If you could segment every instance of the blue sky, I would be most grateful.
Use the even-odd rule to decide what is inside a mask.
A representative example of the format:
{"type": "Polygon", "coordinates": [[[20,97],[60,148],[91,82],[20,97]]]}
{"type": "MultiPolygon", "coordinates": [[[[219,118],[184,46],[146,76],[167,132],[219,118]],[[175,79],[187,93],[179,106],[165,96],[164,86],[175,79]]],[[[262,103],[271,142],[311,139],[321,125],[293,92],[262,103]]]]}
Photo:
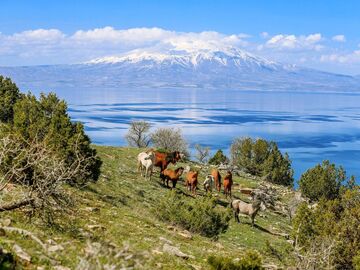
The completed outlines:
{"type": "Polygon", "coordinates": [[[109,54],[121,54],[128,50],[149,46],[162,41],[172,33],[172,38],[191,32],[193,40],[204,31],[219,34],[219,38],[237,36],[239,40],[226,45],[236,46],[253,53],[270,59],[335,72],[360,75],[360,1],[350,0],[343,1],[307,0],[294,0],[232,1],[226,0],[200,1],[168,1],[92,1],[74,0],[50,1],[2,0],[0,12],[0,65],[24,65],[70,63],[89,60],[93,57],[100,57],[109,54]],[[129,30],[139,28],[143,30],[135,33],[129,30]],[[134,39],[128,35],[139,35],[134,39]],[[140,40],[143,35],[146,40],[140,40]],[[109,36],[115,38],[110,41],[109,36]]]}

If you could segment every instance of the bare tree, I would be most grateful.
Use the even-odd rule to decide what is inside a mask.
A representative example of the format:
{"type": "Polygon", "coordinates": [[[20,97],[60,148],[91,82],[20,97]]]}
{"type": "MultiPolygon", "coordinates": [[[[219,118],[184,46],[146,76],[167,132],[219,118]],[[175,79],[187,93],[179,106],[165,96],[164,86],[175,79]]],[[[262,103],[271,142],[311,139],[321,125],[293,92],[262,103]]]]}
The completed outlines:
{"type": "Polygon", "coordinates": [[[45,142],[29,141],[9,135],[0,139],[0,191],[5,189],[10,183],[16,186],[16,191],[12,194],[13,200],[5,203],[0,200],[0,212],[12,210],[25,206],[30,207],[33,214],[37,214],[48,221],[52,222],[54,213],[65,210],[72,205],[71,197],[63,187],[65,183],[69,181],[88,168],[84,165],[88,159],[93,157],[85,157],[80,154],[77,140],[73,146],[74,160],[70,165],[53,150],[47,146],[45,142]]]}
{"type": "Polygon", "coordinates": [[[163,149],[170,151],[179,151],[183,153],[184,155],[188,156],[188,144],[182,133],[181,129],[177,128],[159,128],[156,130],[151,135],[151,140],[155,147],[163,149]]]}
{"type": "Polygon", "coordinates": [[[199,145],[201,144],[196,144],[195,147],[196,152],[195,157],[199,162],[204,164],[208,162],[210,153],[210,147],[206,147],[199,145]]]}
{"type": "Polygon", "coordinates": [[[303,247],[298,246],[297,239],[295,241],[294,253],[295,257],[296,265],[296,269],[303,270],[315,270],[320,269],[329,270],[336,269],[336,266],[334,262],[334,257],[335,243],[335,239],[328,238],[315,239],[311,242],[310,247],[305,250],[303,247]]]}
{"type": "Polygon", "coordinates": [[[134,147],[143,148],[148,146],[150,142],[150,137],[148,133],[150,129],[151,126],[149,122],[143,121],[131,121],[129,129],[125,137],[129,145],[134,147]]]}

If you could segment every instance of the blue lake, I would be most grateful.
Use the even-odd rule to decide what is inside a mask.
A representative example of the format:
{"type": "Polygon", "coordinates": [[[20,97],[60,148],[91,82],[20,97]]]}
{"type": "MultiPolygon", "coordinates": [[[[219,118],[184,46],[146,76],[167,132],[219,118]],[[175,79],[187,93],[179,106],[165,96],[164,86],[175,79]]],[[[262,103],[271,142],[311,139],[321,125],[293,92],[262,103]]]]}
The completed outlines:
{"type": "Polygon", "coordinates": [[[73,120],[80,121],[85,124],[87,132],[95,144],[112,145],[125,145],[124,135],[127,130],[130,121],[138,119],[146,120],[152,123],[154,127],[164,126],[181,127],[192,148],[197,143],[209,146],[214,151],[220,148],[228,152],[230,144],[235,137],[245,136],[260,137],[276,141],[283,152],[288,152],[292,160],[296,179],[306,170],[325,159],[344,166],[348,174],[353,174],[360,178],[359,162],[360,158],[360,94],[279,92],[275,91],[268,92],[252,91],[189,89],[77,89],[65,88],[53,89],[60,97],[66,99],[69,105],[69,112],[73,120]]]}

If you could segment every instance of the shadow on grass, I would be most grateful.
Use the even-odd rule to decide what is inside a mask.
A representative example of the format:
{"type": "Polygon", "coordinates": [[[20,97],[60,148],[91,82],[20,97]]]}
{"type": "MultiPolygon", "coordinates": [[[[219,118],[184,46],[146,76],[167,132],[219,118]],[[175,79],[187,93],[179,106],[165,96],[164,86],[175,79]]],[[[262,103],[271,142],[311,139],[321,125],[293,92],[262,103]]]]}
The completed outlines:
{"type": "Polygon", "coordinates": [[[100,192],[94,188],[90,186],[86,186],[81,189],[83,190],[95,194],[98,199],[102,201],[110,204],[113,206],[119,206],[119,203],[124,206],[128,206],[128,199],[131,199],[131,197],[127,195],[116,196],[105,194],[104,194],[100,192]]]}

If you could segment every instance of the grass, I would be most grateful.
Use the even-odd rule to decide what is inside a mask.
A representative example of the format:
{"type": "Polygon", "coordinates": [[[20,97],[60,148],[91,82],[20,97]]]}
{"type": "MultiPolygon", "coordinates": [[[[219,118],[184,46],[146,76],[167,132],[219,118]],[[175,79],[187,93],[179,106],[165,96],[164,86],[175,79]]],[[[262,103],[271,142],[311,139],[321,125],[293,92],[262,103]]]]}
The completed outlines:
{"type": "MultiPolygon", "coordinates": [[[[57,221],[57,226],[51,226],[45,225],[37,218],[30,220],[22,210],[1,213],[0,220],[11,218],[11,226],[25,229],[33,233],[45,242],[50,238],[65,249],[49,254],[45,254],[39,245],[25,237],[15,233],[7,233],[5,237],[0,238],[0,245],[11,251],[14,244],[18,245],[31,256],[32,260],[30,264],[20,266],[29,269],[35,269],[40,265],[50,269],[55,265],[60,265],[73,269],[78,265],[81,258],[86,258],[88,252],[87,247],[89,243],[99,243],[104,246],[111,245],[121,250],[125,247],[132,256],[128,258],[122,258],[122,263],[144,269],[210,269],[206,259],[211,255],[241,258],[247,250],[255,249],[263,256],[263,262],[280,266],[290,265],[292,261],[289,255],[291,247],[284,237],[273,235],[268,230],[288,233],[290,229],[289,222],[287,218],[267,210],[256,218],[257,227],[251,228],[249,217],[241,217],[242,223],[238,224],[231,219],[228,230],[215,240],[196,234],[190,240],[177,233],[183,229],[173,227],[157,218],[156,211],[157,200],[170,191],[162,185],[156,170],[151,181],[141,178],[136,171],[136,159],[139,149],[112,147],[96,146],[97,150],[103,161],[102,173],[98,182],[92,184],[81,190],[68,187],[76,204],[76,208],[71,210],[57,221]],[[164,253],[162,247],[167,240],[183,252],[195,257],[187,260],[164,253]],[[276,251],[276,255],[269,251],[269,242],[272,249],[276,251]]],[[[243,197],[238,191],[239,187],[255,187],[259,184],[255,181],[242,178],[234,177],[234,197],[243,197]]],[[[227,207],[228,201],[223,194],[214,193],[218,199],[219,207],[227,207]]],[[[188,194],[182,182],[178,182],[177,189],[178,194],[188,194]]],[[[204,180],[206,172],[200,171],[200,183],[204,180]]],[[[201,184],[198,197],[204,196],[201,184]]],[[[189,201],[198,199],[188,195],[189,201]]],[[[99,261],[105,260],[107,255],[105,254],[99,261]]]]}

